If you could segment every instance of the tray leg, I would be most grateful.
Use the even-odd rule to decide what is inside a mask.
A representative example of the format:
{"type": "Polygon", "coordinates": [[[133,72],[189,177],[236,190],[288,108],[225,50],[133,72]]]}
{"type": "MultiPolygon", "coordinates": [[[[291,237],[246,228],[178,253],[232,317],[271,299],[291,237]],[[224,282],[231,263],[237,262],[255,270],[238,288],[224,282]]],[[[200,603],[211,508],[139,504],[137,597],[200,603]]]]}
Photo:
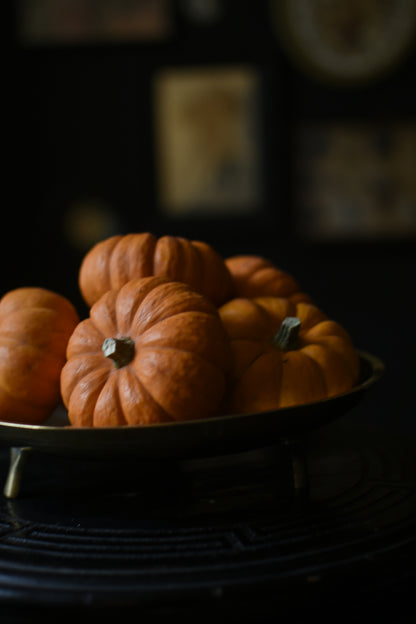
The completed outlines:
{"type": "Polygon", "coordinates": [[[290,440],[288,439],[283,442],[289,454],[292,472],[294,499],[299,503],[303,503],[307,500],[309,493],[309,479],[306,453],[303,441],[301,440],[290,440]]]}
{"type": "Polygon", "coordinates": [[[23,471],[31,451],[31,447],[10,447],[10,458],[9,469],[3,493],[6,498],[16,498],[19,494],[23,471]]]}

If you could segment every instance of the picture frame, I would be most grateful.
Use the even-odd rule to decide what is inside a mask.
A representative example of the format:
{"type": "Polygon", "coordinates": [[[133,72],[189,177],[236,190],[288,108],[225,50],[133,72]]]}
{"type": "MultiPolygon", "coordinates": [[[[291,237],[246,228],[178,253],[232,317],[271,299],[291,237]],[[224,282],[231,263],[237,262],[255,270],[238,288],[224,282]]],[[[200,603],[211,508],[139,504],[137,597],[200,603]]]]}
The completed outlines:
{"type": "Polygon", "coordinates": [[[154,77],[154,107],[157,202],[162,215],[169,218],[213,218],[257,215],[260,210],[264,193],[262,177],[262,144],[259,109],[261,96],[261,81],[257,71],[251,67],[244,66],[163,68],[154,77]]]}
{"type": "Polygon", "coordinates": [[[356,87],[374,81],[391,73],[413,51],[416,34],[416,0],[396,0],[392,2],[351,2],[351,0],[339,0],[329,3],[324,0],[269,0],[271,24],[273,29],[288,57],[304,72],[312,78],[336,87],[356,87]]]}
{"type": "Polygon", "coordinates": [[[412,120],[396,122],[351,121],[305,122],[295,130],[294,197],[294,219],[298,236],[302,239],[321,241],[373,239],[407,239],[416,235],[416,122],[412,120]]]}
{"type": "Polygon", "coordinates": [[[137,0],[133,3],[127,0],[51,0],[17,0],[17,37],[19,42],[24,45],[34,46],[38,45],[55,46],[133,42],[159,42],[169,37],[173,29],[172,7],[170,0],[137,0]]]}

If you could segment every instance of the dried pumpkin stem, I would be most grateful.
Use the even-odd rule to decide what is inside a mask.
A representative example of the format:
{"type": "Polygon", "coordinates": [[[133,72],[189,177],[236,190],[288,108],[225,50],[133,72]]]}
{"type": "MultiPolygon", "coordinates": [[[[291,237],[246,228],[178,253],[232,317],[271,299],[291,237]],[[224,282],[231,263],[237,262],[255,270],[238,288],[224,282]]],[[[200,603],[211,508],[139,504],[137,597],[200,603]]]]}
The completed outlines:
{"type": "Polygon", "coordinates": [[[127,337],[120,338],[106,338],[102,345],[102,349],[105,356],[113,360],[115,368],[120,368],[130,363],[134,356],[134,341],[127,337]]]}
{"type": "Polygon", "coordinates": [[[278,348],[285,351],[297,349],[299,340],[298,340],[301,323],[300,319],[296,317],[287,317],[283,320],[278,333],[273,337],[272,344],[278,348]]]}

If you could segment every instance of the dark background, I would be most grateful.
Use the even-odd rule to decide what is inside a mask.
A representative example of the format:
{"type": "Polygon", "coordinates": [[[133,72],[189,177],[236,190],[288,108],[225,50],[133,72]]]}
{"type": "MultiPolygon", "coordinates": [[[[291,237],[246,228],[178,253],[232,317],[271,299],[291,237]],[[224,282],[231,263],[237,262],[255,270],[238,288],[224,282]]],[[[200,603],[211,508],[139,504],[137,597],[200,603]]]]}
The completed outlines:
{"type": "Polygon", "coordinates": [[[69,206],[81,198],[96,197],[113,207],[118,219],[120,233],[151,231],[156,235],[171,234],[205,240],[226,256],[238,253],[258,253],[273,259],[277,265],[293,274],[318,305],[347,328],[357,347],[379,356],[386,364],[386,375],[351,416],[403,431],[416,432],[415,401],[415,240],[393,238],[318,242],[302,239],[297,233],[294,211],[294,133],[300,121],[328,120],[388,123],[416,117],[415,95],[416,57],[414,50],[386,75],[370,83],[352,88],[326,85],[300,69],[282,48],[271,24],[267,2],[225,2],[220,20],[202,27],[188,19],[176,1],[172,35],[160,42],[128,42],[93,45],[26,45],[16,35],[16,14],[12,15],[14,31],[9,87],[6,91],[10,112],[12,137],[6,171],[6,186],[10,186],[10,199],[5,200],[2,254],[2,292],[27,284],[54,289],[72,299],[82,316],[87,313],[78,292],[77,275],[83,252],[71,245],[66,232],[65,217],[69,206]],[[154,145],[154,123],[151,92],[153,74],[161,67],[228,65],[247,64],[259,70],[262,78],[261,134],[265,198],[256,217],[168,220],[158,206],[154,145]]]}

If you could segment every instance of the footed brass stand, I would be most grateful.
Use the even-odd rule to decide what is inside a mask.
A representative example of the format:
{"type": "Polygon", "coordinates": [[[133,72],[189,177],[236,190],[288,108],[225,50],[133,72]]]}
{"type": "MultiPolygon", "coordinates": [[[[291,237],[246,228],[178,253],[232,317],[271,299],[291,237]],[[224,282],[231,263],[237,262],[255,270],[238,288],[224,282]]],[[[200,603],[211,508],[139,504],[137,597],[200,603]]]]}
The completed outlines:
{"type": "MultiPolygon", "coordinates": [[[[309,488],[309,484],[305,445],[302,439],[284,439],[281,448],[284,454],[279,454],[280,459],[277,466],[276,481],[281,489],[282,483],[292,492],[295,502],[302,503],[307,499],[309,488]]],[[[10,448],[10,456],[9,469],[3,491],[4,496],[9,499],[13,499],[19,497],[24,470],[28,460],[34,449],[29,446],[15,446],[10,448]]]]}
{"type": "Polygon", "coordinates": [[[19,494],[23,471],[32,450],[32,447],[10,447],[10,460],[9,469],[3,492],[6,498],[16,498],[19,494]]]}
{"type": "Polygon", "coordinates": [[[283,445],[288,454],[288,459],[290,466],[290,470],[292,477],[292,483],[295,502],[302,503],[307,499],[309,492],[309,482],[307,461],[305,445],[305,441],[302,439],[284,439],[283,445]]]}

